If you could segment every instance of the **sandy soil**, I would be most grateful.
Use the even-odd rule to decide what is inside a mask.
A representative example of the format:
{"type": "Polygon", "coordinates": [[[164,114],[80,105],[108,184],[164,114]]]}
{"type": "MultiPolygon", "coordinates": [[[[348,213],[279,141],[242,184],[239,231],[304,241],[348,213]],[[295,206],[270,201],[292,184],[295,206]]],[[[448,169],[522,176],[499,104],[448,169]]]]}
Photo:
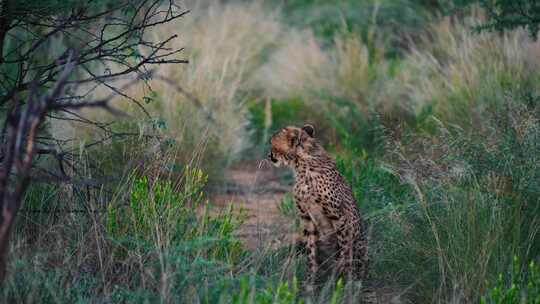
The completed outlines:
{"type": "Polygon", "coordinates": [[[291,186],[284,182],[282,176],[287,173],[286,169],[275,168],[266,163],[249,162],[227,168],[225,172],[225,179],[228,183],[213,194],[211,198],[213,213],[226,208],[232,203],[236,211],[242,208],[245,215],[245,220],[236,234],[251,250],[265,246],[277,247],[291,242],[294,237],[293,220],[280,213],[278,206],[285,194],[290,190],[291,186]]]}

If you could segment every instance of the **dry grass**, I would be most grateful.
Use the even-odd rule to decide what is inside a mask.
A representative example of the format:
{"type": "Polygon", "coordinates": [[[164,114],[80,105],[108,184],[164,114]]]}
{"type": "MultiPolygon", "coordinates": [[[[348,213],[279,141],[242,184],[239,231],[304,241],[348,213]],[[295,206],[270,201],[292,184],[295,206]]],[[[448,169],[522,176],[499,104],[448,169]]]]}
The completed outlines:
{"type": "MultiPolygon", "coordinates": [[[[261,88],[266,96],[281,99],[299,97],[318,105],[327,101],[325,97],[329,95],[344,97],[365,108],[370,107],[372,98],[377,91],[374,87],[375,82],[385,73],[386,67],[383,56],[384,50],[382,46],[371,50],[358,34],[346,34],[335,37],[332,47],[323,48],[314,37],[312,32],[308,31],[299,32],[291,28],[270,59],[261,69],[257,75],[255,87],[261,88]]],[[[369,39],[375,42],[372,34],[369,39]]]]}
{"type": "Polygon", "coordinates": [[[190,15],[177,23],[168,24],[164,30],[151,33],[158,39],[178,32],[182,38],[177,42],[187,47],[184,54],[191,63],[183,66],[166,66],[159,70],[159,74],[172,80],[200,101],[200,105],[196,107],[190,99],[163,83],[155,82],[153,88],[160,96],[160,103],[155,110],[166,122],[173,137],[181,143],[200,137],[205,131],[216,137],[218,153],[232,160],[248,145],[246,132],[247,118],[244,104],[247,97],[247,84],[264,60],[265,53],[276,44],[282,31],[277,12],[267,11],[259,2],[245,5],[200,1],[193,1],[187,5],[191,10],[190,15]],[[210,112],[216,122],[209,122],[205,115],[210,112]]]}
{"type": "Polygon", "coordinates": [[[260,88],[267,97],[271,97],[283,99],[289,97],[300,97],[309,99],[322,89],[331,89],[333,84],[333,80],[326,77],[331,73],[332,60],[325,51],[320,46],[311,32],[307,30],[303,31],[297,31],[293,29],[289,29],[283,35],[269,59],[257,72],[253,87],[260,88]]]}
{"type": "Polygon", "coordinates": [[[521,30],[512,31],[505,34],[489,33],[490,32],[473,33],[470,28],[483,19],[477,15],[463,20],[454,20],[447,18],[432,25],[429,37],[413,48],[403,61],[401,70],[393,80],[387,83],[377,102],[382,108],[397,107],[403,111],[417,115],[430,106],[434,106],[434,111],[440,118],[466,125],[474,125],[481,117],[482,112],[488,108],[500,105],[505,93],[519,93],[531,88],[537,88],[538,69],[540,61],[538,54],[539,44],[532,41],[525,31],[521,30]]]}
{"type": "MultiPolygon", "coordinates": [[[[445,18],[432,24],[423,40],[413,45],[401,60],[390,61],[384,57],[384,46],[377,35],[376,28],[369,29],[366,39],[355,33],[337,35],[331,45],[322,47],[309,29],[300,30],[284,23],[278,10],[270,8],[260,2],[246,3],[202,1],[188,2],[186,6],[193,11],[185,18],[170,24],[164,29],[147,34],[162,38],[177,32],[181,37],[174,42],[186,47],[183,55],[191,63],[178,66],[164,66],[156,72],[179,85],[194,98],[189,97],[160,81],[153,81],[152,88],[157,94],[157,102],[150,105],[152,114],[165,122],[164,134],[189,150],[195,150],[200,139],[209,136],[207,161],[215,160],[218,167],[237,159],[250,144],[247,130],[249,119],[245,103],[251,99],[264,100],[268,97],[281,99],[300,98],[307,104],[322,110],[331,104],[327,97],[338,97],[353,102],[365,113],[374,109],[383,114],[416,117],[427,110],[442,119],[469,126],[479,123],[483,110],[499,105],[507,93],[516,94],[537,87],[540,47],[540,43],[533,43],[524,31],[517,30],[501,35],[487,32],[473,33],[470,27],[483,19],[478,13],[464,20],[445,18]]],[[[139,88],[132,91],[141,99],[151,93],[139,88]]],[[[142,130],[147,130],[143,122],[137,122],[142,130]]],[[[66,126],[60,125],[56,129],[67,130],[66,126]]],[[[313,119],[324,119],[322,115],[313,119]]]]}

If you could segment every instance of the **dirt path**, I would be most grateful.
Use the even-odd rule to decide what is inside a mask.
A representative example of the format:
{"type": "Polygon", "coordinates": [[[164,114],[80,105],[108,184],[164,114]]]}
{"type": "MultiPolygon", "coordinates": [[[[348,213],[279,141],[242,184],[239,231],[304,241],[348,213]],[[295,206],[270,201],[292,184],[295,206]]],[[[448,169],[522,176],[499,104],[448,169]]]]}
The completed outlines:
{"type": "Polygon", "coordinates": [[[230,203],[234,204],[235,209],[243,208],[246,217],[243,224],[237,232],[237,236],[244,241],[248,248],[253,249],[264,247],[278,247],[292,240],[294,231],[292,219],[284,216],[277,207],[292,186],[283,181],[287,171],[275,168],[268,163],[264,163],[260,166],[255,162],[245,162],[238,165],[227,168],[225,172],[225,179],[227,183],[221,190],[212,195],[211,200],[214,210],[221,210],[228,207],[230,203]]]}

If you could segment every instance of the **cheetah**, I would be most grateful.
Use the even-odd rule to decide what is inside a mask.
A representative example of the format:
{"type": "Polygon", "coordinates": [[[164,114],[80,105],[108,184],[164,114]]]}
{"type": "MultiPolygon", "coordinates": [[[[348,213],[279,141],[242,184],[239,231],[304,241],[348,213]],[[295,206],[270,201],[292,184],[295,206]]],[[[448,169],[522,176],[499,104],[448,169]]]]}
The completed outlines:
{"type": "Polygon", "coordinates": [[[305,241],[309,272],[312,282],[323,273],[331,271],[347,279],[362,280],[366,278],[368,267],[368,260],[366,232],[361,216],[351,189],[337,169],[335,162],[315,138],[315,130],[313,126],[308,124],[301,128],[292,126],[287,127],[273,134],[270,140],[271,148],[268,158],[277,166],[287,166],[295,172],[295,183],[293,189],[294,201],[299,213],[303,228],[303,243],[305,241]]]}

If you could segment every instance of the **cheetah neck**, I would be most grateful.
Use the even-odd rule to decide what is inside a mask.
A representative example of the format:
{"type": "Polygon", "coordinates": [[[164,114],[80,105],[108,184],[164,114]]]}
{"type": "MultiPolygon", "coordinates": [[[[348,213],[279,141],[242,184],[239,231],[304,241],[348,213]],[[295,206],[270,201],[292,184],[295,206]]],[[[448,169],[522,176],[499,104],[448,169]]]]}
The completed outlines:
{"type": "Polygon", "coordinates": [[[320,173],[335,171],[336,169],[335,161],[325,152],[315,155],[310,155],[310,157],[302,158],[297,158],[293,165],[293,170],[296,176],[303,176],[312,172],[322,174],[320,173]]]}

